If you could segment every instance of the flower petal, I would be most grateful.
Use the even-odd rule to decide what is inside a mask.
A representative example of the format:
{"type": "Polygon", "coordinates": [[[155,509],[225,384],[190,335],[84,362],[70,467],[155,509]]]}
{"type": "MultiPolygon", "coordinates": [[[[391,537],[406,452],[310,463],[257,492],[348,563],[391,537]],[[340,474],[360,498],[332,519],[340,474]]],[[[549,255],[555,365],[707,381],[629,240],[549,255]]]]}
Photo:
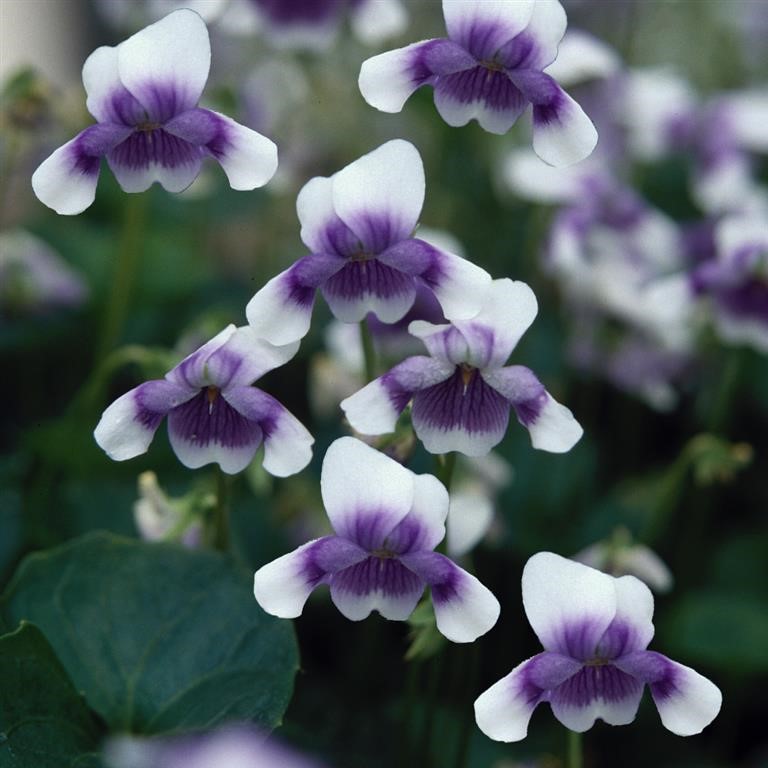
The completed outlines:
{"type": "Polygon", "coordinates": [[[545,649],[583,660],[592,659],[598,643],[616,614],[617,597],[613,578],[596,570],[549,552],[540,552],[531,557],[524,568],[522,579],[522,592],[525,611],[531,625],[545,649]]]}
{"type": "Polygon", "coordinates": [[[211,339],[185,358],[165,376],[167,380],[178,385],[196,390],[215,383],[210,380],[206,367],[207,362],[211,355],[229,341],[236,332],[237,328],[234,324],[230,324],[211,339]]]}
{"type": "Polygon", "coordinates": [[[325,177],[314,177],[303,186],[298,195],[296,203],[298,217],[301,224],[301,240],[315,253],[341,256],[346,258],[362,251],[362,245],[357,237],[338,216],[333,205],[333,179],[325,177]]]}
{"type": "Polygon", "coordinates": [[[353,621],[359,621],[367,617],[372,610],[376,610],[385,618],[391,620],[406,620],[414,610],[424,590],[424,582],[395,558],[368,557],[370,558],[335,574],[330,581],[332,600],[343,615],[353,621]]]}
{"type": "Polygon", "coordinates": [[[416,552],[401,556],[401,562],[430,585],[437,627],[442,634],[453,642],[471,642],[487,632],[496,624],[500,611],[499,602],[491,592],[473,576],[456,565],[448,558],[441,554],[433,552],[416,552]]]}
{"type": "Polygon", "coordinates": [[[354,35],[366,45],[375,45],[387,38],[398,35],[406,30],[408,22],[408,14],[400,0],[363,0],[352,4],[350,10],[350,22],[354,35]]]}
{"type": "Polygon", "coordinates": [[[196,395],[196,391],[185,388],[164,380],[153,380],[140,385],[120,397],[105,410],[94,432],[94,437],[97,443],[113,460],[120,461],[129,459],[146,452],[163,417],[170,411],[196,395]]]}
{"type": "Polygon", "coordinates": [[[508,68],[531,69],[540,70],[552,63],[558,55],[558,47],[566,31],[567,21],[565,11],[558,0],[536,0],[526,29],[504,46],[498,54],[498,59],[508,68]]]}
{"type": "Polygon", "coordinates": [[[654,606],[653,596],[650,590],[643,582],[631,575],[627,575],[615,579],[614,583],[617,599],[616,616],[598,645],[598,656],[604,658],[616,658],[638,650],[645,650],[653,637],[654,629],[652,621],[654,606]]]}
{"type": "Polygon", "coordinates": [[[82,74],[84,87],[87,95],[86,108],[99,122],[125,125],[132,128],[146,119],[145,109],[127,89],[120,79],[118,64],[118,51],[116,47],[102,46],[89,55],[83,66],[82,74]]]}
{"type": "Polygon", "coordinates": [[[467,553],[481,540],[488,530],[493,519],[493,504],[487,495],[473,486],[463,486],[451,493],[449,511],[447,519],[447,552],[450,557],[457,558],[467,553]]]}
{"type": "Polygon", "coordinates": [[[276,399],[257,388],[240,386],[223,392],[223,396],[236,411],[257,424],[262,432],[265,452],[263,462],[264,469],[274,476],[285,477],[295,474],[305,468],[311,459],[314,438],[295,416],[276,399]]]}
{"type": "Polygon", "coordinates": [[[620,58],[614,49],[601,40],[583,31],[572,29],[566,33],[556,51],[557,58],[546,68],[546,72],[563,86],[567,86],[598,78],[605,78],[617,72],[621,66],[620,58]]]}
{"type": "Polygon", "coordinates": [[[410,511],[387,536],[384,543],[384,549],[400,554],[434,549],[445,538],[445,524],[449,504],[448,493],[444,485],[434,475],[424,474],[414,476],[414,494],[413,503],[410,511]]]}
{"type": "Polygon", "coordinates": [[[299,616],[310,593],[317,585],[326,581],[328,576],[365,559],[367,554],[354,544],[336,536],[328,536],[311,541],[295,550],[263,566],[256,571],[254,578],[254,596],[261,607],[269,614],[283,618],[295,618],[299,616]]]}
{"type": "Polygon", "coordinates": [[[275,345],[286,345],[304,337],[309,330],[316,288],[345,265],[344,260],[336,256],[313,254],[297,261],[293,266],[273,278],[252,297],[246,308],[247,320],[258,336],[275,345]]]}
{"type": "Polygon", "coordinates": [[[555,717],[569,729],[578,732],[584,732],[591,728],[598,717],[610,725],[626,725],[634,720],[638,710],[644,687],[642,682],[612,665],[585,666],[578,672],[553,690],[550,695],[550,703],[555,717]]]}
{"type": "Polygon", "coordinates": [[[197,105],[208,77],[211,55],[208,31],[199,14],[187,9],[180,9],[169,14],[159,21],[139,31],[117,47],[120,80],[145,108],[151,121],[161,123],[197,105]]]}
{"type": "Polygon", "coordinates": [[[443,0],[443,12],[449,37],[472,53],[478,60],[491,59],[503,45],[517,35],[529,24],[535,5],[534,0],[516,0],[512,2],[505,0],[443,0]]]}
{"type": "Polygon", "coordinates": [[[449,378],[453,372],[454,368],[434,359],[424,356],[416,356],[407,359],[393,368],[383,376],[371,382],[357,392],[340,403],[346,417],[354,429],[363,434],[383,434],[394,431],[397,420],[415,392],[449,378]]]}
{"type": "Polygon", "coordinates": [[[476,63],[473,57],[457,44],[445,39],[432,39],[418,42],[402,48],[385,52],[363,62],[358,81],[361,93],[366,102],[380,111],[394,113],[401,111],[406,101],[414,91],[424,84],[434,83],[436,76],[449,74],[473,67],[476,63]]]}
{"type": "Polygon", "coordinates": [[[32,187],[38,199],[61,215],[73,215],[81,213],[93,203],[100,169],[100,158],[131,133],[131,129],[115,125],[93,125],[83,131],[74,138],[53,152],[35,171],[32,177],[32,187]]]}
{"type": "Polygon", "coordinates": [[[219,162],[226,174],[232,189],[244,191],[263,186],[273,177],[278,165],[277,147],[270,139],[218,112],[204,109],[192,109],[177,116],[164,125],[164,131],[197,146],[202,146],[219,162]]]}
{"type": "Polygon", "coordinates": [[[334,209],[347,226],[357,235],[367,252],[377,254],[396,242],[409,237],[415,228],[423,205],[425,190],[425,181],[423,164],[417,149],[409,142],[395,138],[355,161],[334,175],[332,191],[334,209]]]}
{"type": "Polygon", "coordinates": [[[487,384],[476,370],[466,373],[462,368],[456,368],[454,374],[443,382],[416,392],[413,399],[412,418],[414,430],[428,452],[439,454],[457,451],[469,456],[483,456],[502,440],[507,428],[509,417],[509,404],[506,399],[487,384]]]}
{"type": "Polygon", "coordinates": [[[475,702],[474,707],[477,725],[488,737],[497,741],[510,742],[521,741],[527,734],[529,720],[535,708],[542,700],[546,692],[578,672],[580,664],[572,659],[555,653],[544,652],[530,658],[518,665],[511,672],[480,695],[475,702]]]}
{"type": "Polygon", "coordinates": [[[343,437],[331,444],[324,458],[321,474],[321,491],[324,504],[330,520],[337,534],[345,537],[370,550],[380,547],[384,539],[408,513],[413,505],[414,493],[414,474],[394,460],[351,437],[343,437]]]}
{"type": "Polygon", "coordinates": [[[698,734],[715,719],[721,708],[722,696],[720,689],[712,682],[692,669],[676,662],[659,653],[647,651],[639,651],[616,661],[616,665],[628,673],[649,684],[653,698],[664,726],[677,735],[686,736],[698,734]]]}
{"type": "Polygon", "coordinates": [[[440,77],[435,85],[434,94],[435,105],[440,115],[450,126],[457,127],[465,125],[474,118],[484,130],[496,134],[506,134],[527,107],[529,103],[505,71],[491,70],[484,66],[476,66],[471,69],[440,77]]]}
{"type": "Polygon", "coordinates": [[[378,261],[407,274],[420,277],[433,292],[439,301],[446,319],[463,319],[473,317],[481,308],[491,282],[490,276],[486,271],[465,259],[443,250],[421,239],[410,238],[394,245],[378,256],[378,261]]]}

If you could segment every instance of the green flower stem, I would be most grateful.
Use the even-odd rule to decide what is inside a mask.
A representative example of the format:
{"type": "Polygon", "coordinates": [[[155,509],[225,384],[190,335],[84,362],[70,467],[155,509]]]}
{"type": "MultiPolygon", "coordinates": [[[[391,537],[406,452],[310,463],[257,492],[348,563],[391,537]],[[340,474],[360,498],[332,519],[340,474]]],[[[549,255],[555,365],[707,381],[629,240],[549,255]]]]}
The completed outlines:
{"type": "Polygon", "coordinates": [[[451,484],[454,472],[456,460],[456,452],[449,452],[449,453],[438,456],[437,476],[450,493],[451,484]]]}
{"type": "Polygon", "coordinates": [[[216,503],[214,508],[211,541],[214,548],[225,553],[229,550],[229,480],[220,467],[217,464],[216,471],[216,503]]]}
{"type": "Polygon", "coordinates": [[[106,306],[105,316],[101,328],[101,336],[99,340],[97,362],[102,361],[115,347],[119,341],[132,296],[135,279],[139,267],[145,234],[148,194],[135,193],[126,195],[122,226],[110,294],[106,306]]]}
{"type": "Polygon", "coordinates": [[[465,768],[469,764],[471,735],[475,724],[474,711],[471,703],[476,693],[476,679],[479,666],[479,654],[478,645],[475,641],[468,650],[468,656],[464,673],[465,687],[464,695],[465,701],[463,712],[463,721],[461,725],[456,753],[455,768],[465,768]]]}
{"type": "Polygon", "coordinates": [[[567,768],[583,768],[582,734],[568,729],[567,754],[567,768]]]}
{"type": "Polygon", "coordinates": [[[364,368],[366,383],[371,381],[376,378],[377,365],[376,362],[376,354],[370,329],[365,319],[359,323],[361,344],[363,353],[364,363],[364,368]]]}

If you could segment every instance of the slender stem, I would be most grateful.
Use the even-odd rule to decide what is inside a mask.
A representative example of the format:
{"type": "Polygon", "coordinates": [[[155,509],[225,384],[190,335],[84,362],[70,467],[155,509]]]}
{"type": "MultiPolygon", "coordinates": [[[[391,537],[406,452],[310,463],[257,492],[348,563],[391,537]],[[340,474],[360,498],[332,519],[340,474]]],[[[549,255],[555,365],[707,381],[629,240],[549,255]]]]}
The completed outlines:
{"type": "Polygon", "coordinates": [[[445,486],[448,491],[450,491],[451,484],[456,462],[456,452],[449,452],[438,457],[438,477],[445,486]]]}
{"type": "Polygon", "coordinates": [[[583,768],[582,734],[568,729],[567,756],[567,768],[583,768]]]}
{"type": "Polygon", "coordinates": [[[366,382],[369,382],[376,378],[376,372],[377,368],[376,361],[376,354],[370,329],[365,318],[359,323],[360,331],[360,337],[364,360],[364,369],[366,382]]]}
{"type": "Polygon", "coordinates": [[[745,359],[744,349],[729,350],[729,356],[722,369],[710,407],[709,416],[707,420],[707,429],[714,434],[721,434],[726,431],[731,409],[745,359]]]}
{"type": "Polygon", "coordinates": [[[216,503],[214,511],[213,523],[212,542],[215,549],[225,552],[229,550],[229,495],[228,478],[217,464],[216,471],[216,503]]]}
{"type": "Polygon", "coordinates": [[[138,271],[144,236],[148,195],[135,193],[127,195],[123,213],[124,214],[110,294],[107,302],[104,320],[102,324],[97,361],[101,361],[109,354],[119,341],[131,299],[136,275],[138,271]]]}
{"type": "Polygon", "coordinates": [[[456,754],[455,768],[464,768],[469,764],[471,736],[475,721],[472,712],[471,702],[476,684],[476,680],[479,663],[478,643],[472,643],[468,650],[469,656],[464,674],[465,682],[465,693],[466,705],[463,711],[463,717],[456,754]]]}

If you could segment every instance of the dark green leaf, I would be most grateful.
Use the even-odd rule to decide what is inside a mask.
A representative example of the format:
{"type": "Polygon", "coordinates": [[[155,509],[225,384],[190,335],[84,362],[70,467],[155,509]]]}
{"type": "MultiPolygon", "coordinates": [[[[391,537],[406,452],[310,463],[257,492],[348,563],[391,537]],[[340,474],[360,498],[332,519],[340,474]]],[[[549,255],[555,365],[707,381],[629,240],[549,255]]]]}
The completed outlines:
{"type": "Polygon", "coordinates": [[[99,734],[93,717],[44,636],[36,626],[24,622],[19,629],[0,638],[0,753],[0,765],[4,768],[72,768],[96,763],[96,758],[88,754],[98,746],[99,734]]]}
{"type": "Polygon", "coordinates": [[[185,729],[207,728],[231,719],[254,719],[266,728],[278,725],[290,698],[298,659],[292,624],[267,616],[254,601],[248,578],[224,557],[213,553],[193,552],[168,544],[151,544],[97,532],[53,550],[31,556],[23,562],[0,601],[0,611],[9,623],[27,619],[40,625],[78,688],[84,691],[90,705],[114,729],[148,734],[185,729]]]}

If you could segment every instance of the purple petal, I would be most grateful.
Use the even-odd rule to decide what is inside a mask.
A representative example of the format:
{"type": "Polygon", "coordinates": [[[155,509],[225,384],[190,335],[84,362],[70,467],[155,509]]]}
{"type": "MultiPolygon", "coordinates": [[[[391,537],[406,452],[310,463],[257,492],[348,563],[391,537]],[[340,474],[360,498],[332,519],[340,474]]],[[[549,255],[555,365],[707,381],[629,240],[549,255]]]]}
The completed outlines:
{"type": "Polygon", "coordinates": [[[385,618],[392,620],[406,620],[415,608],[424,590],[424,582],[395,558],[371,556],[364,561],[336,573],[330,578],[331,596],[334,603],[343,615],[351,620],[356,621],[366,618],[372,610],[377,610],[385,618]]]}
{"type": "Polygon", "coordinates": [[[556,59],[559,44],[565,34],[567,23],[565,11],[558,0],[536,0],[530,20],[524,31],[504,46],[498,53],[498,59],[507,68],[533,69],[542,70],[556,59]]]}
{"type": "Polygon", "coordinates": [[[543,652],[521,663],[508,674],[479,696],[474,705],[477,725],[488,737],[498,741],[511,742],[522,740],[527,734],[529,720],[536,706],[546,698],[547,691],[557,686],[578,672],[581,667],[580,663],[556,653],[543,652]]]}
{"type": "Polygon", "coordinates": [[[326,177],[314,177],[302,187],[298,195],[296,204],[298,217],[301,224],[301,239],[314,253],[334,255],[346,258],[361,254],[364,249],[358,237],[339,217],[333,206],[333,179],[326,177]]]}
{"type": "Polygon", "coordinates": [[[505,435],[509,418],[509,402],[487,384],[476,369],[465,370],[457,366],[452,377],[438,384],[419,391],[414,395],[412,417],[414,430],[428,451],[439,454],[451,451],[458,451],[470,456],[486,455],[505,435]]]}
{"type": "Polygon", "coordinates": [[[131,134],[131,129],[123,126],[107,124],[97,124],[86,129],[73,139],[55,151],[37,168],[32,177],[32,187],[37,196],[43,203],[62,215],[72,215],[80,213],[91,205],[94,199],[100,168],[100,158],[131,134]]]}
{"type": "MultiPolygon", "coordinates": [[[[201,388],[218,383],[210,380],[206,367],[208,360],[212,354],[224,346],[233,336],[238,329],[231,323],[211,339],[184,359],[165,376],[167,380],[180,386],[186,387],[196,391],[201,388]]],[[[225,372],[222,365],[217,377],[222,384],[233,376],[240,364],[238,360],[231,359],[230,364],[231,370],[225,372]]]]}
{"type": "Polygon", "coordinates": [[[132,458],[146,452],[163,417],[174,408],[178,407],[195,395],[195,391],[164,380],[155,380],[144,383],[120,397],[105,410],[94,432],[94,436],[99,446],[114,460],[120,461],[132,458]]]}
{"type": "Polygon", "coordinates": [[[123,125],[133,128],[147,117],[145,108],[139,102],[126,88],[120,79],[118,65],[118,53],[116,47],[102,46],[94,51],[86,60],[83,67],[83,82],[87,95],[87,109],[99,122],[123,125]]]}
{"type": "Polygon", "coordinates": [[[365,559],[369,555],[358,547],[345,539],[335,536],[328,536],[307,543],[293,552],[287,554],[263,566],[254,575],[254,594],[261,607],[270,614],[283,618],[295,618],[301,614],[305,602],[311,592],[318,584],[326,582],[329,576],[365,559]]]}

